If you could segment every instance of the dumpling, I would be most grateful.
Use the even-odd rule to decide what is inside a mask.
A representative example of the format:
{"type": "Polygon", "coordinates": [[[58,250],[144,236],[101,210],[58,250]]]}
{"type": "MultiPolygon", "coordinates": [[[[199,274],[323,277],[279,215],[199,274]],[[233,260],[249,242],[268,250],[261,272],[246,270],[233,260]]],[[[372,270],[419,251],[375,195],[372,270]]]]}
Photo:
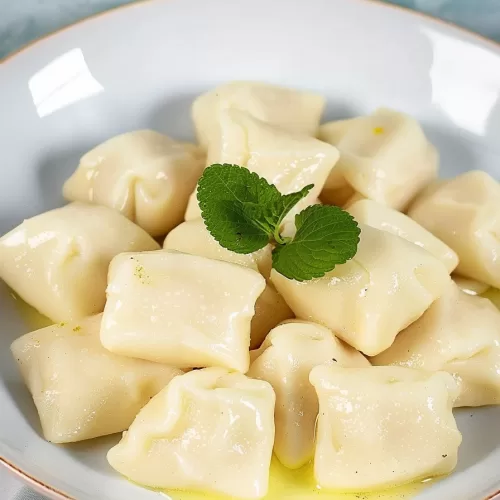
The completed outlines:
{"type": "Polygon", "coordinates": [[[139,484],[151,487],[171,490],[185,489],[210,493],[223,494],[245,499],[259,499],[267,494],[269,473],[275,431],[273,418],[275,398],[272,387],[266,382],[251,379],[240,373],[230,373],[220,368],[209,368],[190,372],[176,378],[144,407],[118,444],[109,451],[107,457],[111,466],[126,477],[139,484]]]}
{"type": "Polygon", "coordinates": [[[156,250],[160,247],[147,233],[114,210],[102,206],[79,203],[75,203],[47,212],[27,220],[0,239],[0,277],[25,301],[55,322],[82,318],[104,311],[108,266],[113,257],[119,253],[131,251],[156,250]]]}
{"type": "Polygon", "coordinates": [[[26,384],[31,393],[39,415],[44,435],[47,440],[56,443],[68,443],[120,432],[128,428],[141,408],[174,377],[182,372],[166,365],[124,357],[111,353],[102,347],[99,338],[101,314],[77,322],[61,323],[24,335],[13,342],[11,349],[26,384]]]}
{"type": "Polygon", "coordinates": [[[272,284],[268,283],[262,293],[257,300],[255,306],[255,314],[252,320],[251,327],[251,332],[250,349],[258,349],[270,331],[281,322],[294,318],[293,312],[280,294],[276,290],[272,284]]]}
{"type": "Polygon", "coordinates": [[[240,254],[229,250],[221,246],[211,235],[208,231],[202,218],[198,218],[184,222],[172,230],[167,236],[162,247],[167,250],[175,250],[180,252],[192,254],[236,264],[253,269],[261,273],[264,277],[268,278],[270,274],[272,263],[271,253],[272,251],[271,244],[260,250],[250,254],[240,254]]]}
{"type": "Polygon", "coordinates": [[[390,348],[372,359],[374,365],[397,365],[434,371],[441,370],[452,373],[461,392],[454,406],[477,406],[495,404],[500,404],[500,313],[487,299],[465,294],[453,282],[448,285],[445,293],[417,320],[399,334],[390,348]]]}
{"type": "Polygon", "coordinates": [[[315,428],[318,411],[318,402],[316,393],[309,381],[309,374],[313,367],[328,362],[337,362],[340,366],[363,367],[370,366],[369,362],[359,353],[336,338],[331,331],[320,325],[308,322],[291,321],[274,328],[266,338],[262,346],[256,353],[247,376],[267,381],[272,385],[276,395],[275,417],[276,431],[274,451],[279,460],[288,468],[298,468],[306,464],[313,458],[315,441],[315,428]]]}
{"type": "Polygon", "coordinates": [[[360,201],[367,199],[367,198],[359,193],[355,192],[349,198],[343,205],[341,205],[344,210],[348,210],[350,206],[360,201]]]}
{"type": "Polygon", "coordinates": [[[361,232],[357,253],[353,259],[329,272],[324,277],[302,282],[288,279],[273,269],[270,279],[297,317],[322,324],[328,327],[339,337],[352,346],[368,355],[376,355],[389,347],[398,333],[421,316],[431,303],[441,295],[450,279],[447,269],[442,263],[427,251],[395,235],[360,224],[361,232]]]}
{"type": "Polygon", "coordinates": [[[118,354],[165,363],[182,368],[217,366],[244,372],[249,369],[250,328],[256,301],[265,288],[265,280],[258,272],[234,264],[171,251],[161,251],[119,255],[111,262],[106,304],[101,329],[101,342],[107,349],[118,354]]]}
{"type": "Polygon", "coordinates": [[[76,171],[65,183],[63,189],[64,197],[71,201],[89,202],[107,206],[117,210],[155,237],[163,235],[182,221],[187,204],[189,195],[195,187],[205,165],[205,157],[197,147],[192,144],[179,142],[152,130],[140,130],[116,136],[101,144],[83,156],[76,171]]]}
{"type": "Polygon", "coordinates": [[[461,435],[457,427],[451,410],[458,391],[452,376],[445,372],[429,373],[424,371],[397,367],[344,368],[324,365],[313,368],[309,379],[316,389],[319,400],[319,411],[314,468],[315,479],[321,487],[347,491],[352,490],[358,491],[387,488],[414,481],[447,474],[453,470],[457,462],[457,451],[461,441],[461,435]]]}
{"type": "Polygon", "coordinates": [[[490,287],[486,284],[479,281],[468,278],[465,278],[461,276],[456,274],[452,274],[452,279],[459,288],[464,292],[470,295],[481,295],[488,291],[490,287]]]}
{"type": "MultiPolygon", "coordinates": [[[[251,254],[239,254],[223,248],[209,233],[202,219],[194,219],[181,224],[169,233],[164,243],[164,248],[168,250],[176,250],[182,252],[237,264],[259,271],[264,277],[268,278],[271,270],[271,245],[251,254]]],[[[255,314],[252,320],[251,329],[251,339],[250,348],[255,349],[260,345],[270,330],[283,321],[294,317],[293,313],[284,300],[277,292],[272,285],[268,283],[264,291],[257,300],[255,306],[255,314]]]]}
{"type": "Polygon", "coordinates": [[[423,248],[428,251],[442,262],[447,268],[450,273],[455,269],[458,263],[458,257],[453,250],[409,217],[395,210],[380,204],[371,200],[365,199],[350,205],[347,211],[359,222],[381,230],[386,231],[401,237],[423,248]]]}
{"type": "Polygon", "coordinates": [[[460,275],[480,281],[495,287],[500,287],[500,203],[500,184],[484,171],[469,171],[441,185],[422,199],[417,199],[410,209],[408,215],[449,246],[458,254],[459,263],[455,271],[460,275]]]}
{"type": "Polygon", "coordinates": [[[500,290],[496,288],[492,287],[491,287],[482,294],[483,297],[488,299],[497,309],[500,309],[500,290]]]}
{"type": "Polygon", "coordinates": [[[316,135],[320,120],[325,104],[325,97],[311,92],[300,91],[257,82],[232,82],[220,86],[198,97],[193,103],[192,114],[199,142],[206,150],[213,137],[214,131],[217,127],[219,114],[223,109],[234,109],[244,111],[262,121],[291,132],[312,136],[316,135]]]}
{"type": "MultiPolygon", "coordinates": [[[[381,108],[369,116],[343,121],[337,127],[329,122],[321,126],[319,137],[337,146],[340,152],[340,160],[325,184],[325,190],[321,197],[324,202],[338,204],[339,193],[348,192],[347,185],[365,197],[399,210],[403,210],[418,192],[437,176],[438,155],[436,150],[427,140],[418,122],[409,116],[392,110],[381,108]]],[[[348,200],[344,197],[341,204],[348,200]]]]}
{"type": "MultiPolygon", "coordinates": [[[[295,208],[291,213],[295,213],[316,202],[326,180],[339,157],[337,149],[312,137],[291,133],[263,122],[242,111],[234,110],[224,110],[219,115],[218,131],[210,142],[207,158],[207,165],[218,163],[235,164],[246,167],[276,186],[282,194],[295,192],[310,184],[314,185],[310,192],[295,208]]],[[[196,195],[192,195],[185,216],[192,218],[201,216],[200,210],[192,205],[197,205],[196,195]]]]}
{"type": "MultiPolygon", "coordinates": [[[[354,189],[349,185],[345,179],[341,168],[334,168],[331,172],[326,181],[320,196],[323,201],[328,204],[333,204],[339,206],[344,206],[355,193],[354,189]]],[[[327,143],[337,146],[358,118],[347,119],[328,122],[319,127],[318,138],[327,143]]],[[[338,162],[337,167],[341,166],[341,161],[338,162]]]]}

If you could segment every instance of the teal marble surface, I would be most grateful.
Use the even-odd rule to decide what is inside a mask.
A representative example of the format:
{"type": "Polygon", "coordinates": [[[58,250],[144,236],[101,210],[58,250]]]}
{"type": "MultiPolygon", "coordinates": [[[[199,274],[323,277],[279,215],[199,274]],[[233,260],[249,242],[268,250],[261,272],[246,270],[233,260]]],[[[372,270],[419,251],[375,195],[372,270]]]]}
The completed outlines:
{"type": "MultiPolygon", "coordinates": [[[[0,0],[0,58],[4,57],[29,42],[47,33],[55,30],[96,13],[101,12],[120,5],[131,3],[136,0],[0,0]]],[[[500,41],[500,0],[388,0],[389,2],[418,10],[452,22],[491,38],[500,41]]]]}

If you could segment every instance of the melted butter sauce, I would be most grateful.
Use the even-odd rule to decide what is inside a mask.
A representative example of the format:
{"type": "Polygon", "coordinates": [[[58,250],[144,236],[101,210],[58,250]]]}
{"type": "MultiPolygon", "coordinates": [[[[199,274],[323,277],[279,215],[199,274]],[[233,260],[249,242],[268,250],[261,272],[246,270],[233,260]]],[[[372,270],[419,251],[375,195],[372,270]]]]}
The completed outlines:
{"type": "MultiPolygon", "coordinates": [[[[296,470],[287,469],[273,456],[270,470],[269,493],[261,500],[313,500],[317,499],[332,500],[398,500],[411,499],[429,483],[428,481],[410,484],[390,489],[385,491],[350,493],[325,490],[317,487],[313,474],[313,468],[311,464],[296,470]]],[[[168,491],[162,491],[165,497],[172,500],[238,500],[232,497],[202,492],[168,491]]]]}

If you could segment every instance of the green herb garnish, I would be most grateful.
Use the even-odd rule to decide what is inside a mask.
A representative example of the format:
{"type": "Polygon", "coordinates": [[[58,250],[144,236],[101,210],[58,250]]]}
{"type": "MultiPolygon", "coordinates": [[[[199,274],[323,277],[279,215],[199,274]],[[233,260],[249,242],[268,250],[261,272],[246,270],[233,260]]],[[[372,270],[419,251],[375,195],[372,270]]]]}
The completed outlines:
{"type": "Polygon", "coordinates": [[[335,206],[314,205],[307,208],[295,216],[296,234],[294,239],[281,236],[281,227],[283,220],[293,207],[309,193],[314,185],[308,185],[298,192],[282,195],[274,185],[243,167],[226,164],[215,164],[206,168],[198,183],[197,196],[204,221],[209,232],[223,247],[240,254],[248,254],[263,248],[270,242],[275,245],[273,252],[273,267],[280,273],[288,278],[302,281],[323,276],[337,265],[350,260],[356,253],[360,231],[356,222],[350,214],[335,206]]]}

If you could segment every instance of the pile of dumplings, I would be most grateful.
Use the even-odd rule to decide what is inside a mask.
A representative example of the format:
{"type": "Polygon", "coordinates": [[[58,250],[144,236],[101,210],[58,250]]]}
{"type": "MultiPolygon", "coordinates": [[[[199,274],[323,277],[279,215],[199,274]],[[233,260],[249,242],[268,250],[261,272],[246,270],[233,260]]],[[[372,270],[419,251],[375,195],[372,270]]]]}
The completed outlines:
{"type": "Polygon", "coordinates": [[[284,466],[295,470],[313,462],[315,482],[323,489],[354,491],[382,489],[449,473],[455,468],[461,437],[451,410],[456,407],[500,404],[500,312],[481,293],[500,284],[500,185],[484,171],[471,171],[449,180],[437,180],[439,156],[413,117],[388,109],[378,109],[371,115],[319,125],[325,102],[320,95],[257,83],[237,82],[224,85],[197,98],[191,108],[199,145],[180,142],[150,130],[135,131],[110,139],[84,155],[62,190],[70,204],[29,219],[0,239],[0,277],[23,299],[55,324],[15,339],[11,349],[36,406],[45,438],[54,443],[70,443],[123,431],[122,440],[107,453],[110,465],[128,479],[148,487],[199,491],[257,500],[267,494],[272,453],[284,466]],[[283,223],[293,233],[294,214],[314,203],[342,205],[358,222],[362,232],[356,257],[320,278],[298,283],[271,269],[271,246],[244,256],[221,247],[206,230],[196,199],[196,183],[206,166],[215,163],[241,164],[274,184],[284,195],[314,183],[314,187],[283,223]]]}

